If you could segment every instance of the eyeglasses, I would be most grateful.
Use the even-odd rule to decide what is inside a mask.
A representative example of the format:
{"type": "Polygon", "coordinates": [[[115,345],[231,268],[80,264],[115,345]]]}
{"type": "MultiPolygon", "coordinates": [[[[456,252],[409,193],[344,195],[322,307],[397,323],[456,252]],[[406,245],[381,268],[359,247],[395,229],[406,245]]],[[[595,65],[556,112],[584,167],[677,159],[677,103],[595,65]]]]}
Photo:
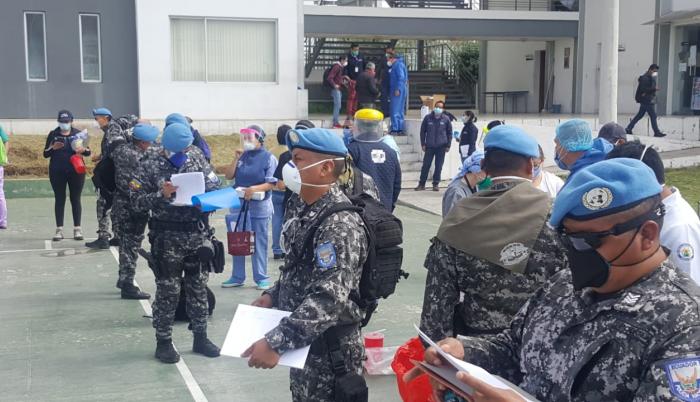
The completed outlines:
{"type": "Polygon", "coordinates": [[[612,236],[617,236],[639,228],[646,222],[650,220],[657,221],[661,219],[665,214],[665,208],[662,203],[646,213],[630,220],[616,225],[609,230],[598,232],[580,232],[568,233],[563,228],[560,232],[563,243],[571,246],[578,251],[586,251],[592,249],[597,249],[601,247],[605,237],[612,236]]]}

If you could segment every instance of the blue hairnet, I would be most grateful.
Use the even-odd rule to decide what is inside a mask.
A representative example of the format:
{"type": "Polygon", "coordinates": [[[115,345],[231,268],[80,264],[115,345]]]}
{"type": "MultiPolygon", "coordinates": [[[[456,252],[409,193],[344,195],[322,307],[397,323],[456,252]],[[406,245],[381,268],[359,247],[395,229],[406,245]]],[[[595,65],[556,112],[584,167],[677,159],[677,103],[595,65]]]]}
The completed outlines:
{"type": "Polygon", "coordinates": [[[586,121],[579,119],[572,119],[560,124],[556,129],[556,138],[559,142],[560,146],[570,152],[588,151],[593,145],[593,138],[590,125],[586,121]]]}

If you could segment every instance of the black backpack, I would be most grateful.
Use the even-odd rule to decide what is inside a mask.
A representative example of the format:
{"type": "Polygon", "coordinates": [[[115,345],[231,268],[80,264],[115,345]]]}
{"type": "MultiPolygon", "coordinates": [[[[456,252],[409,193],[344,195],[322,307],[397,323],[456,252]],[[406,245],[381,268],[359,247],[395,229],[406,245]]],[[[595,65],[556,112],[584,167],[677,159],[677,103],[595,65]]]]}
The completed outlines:
{"type": "Polygon", "coordinates": [[[96,165],[93,171],[92,181],[95,187],[101,191],[110,193],[116,191],[116,173],[114,161],[110,158],[102,158],[96,165]]]}
{"type": "Polygon", "coordinates": [[[325,69],[323,73],[323,76],[322,87],[328,89],[333,89],[333,88],[328,81],[328,78],[331,71],[333,67],[333,65],[331,65],[331,66],[325,69]]]}
{"type": "Polygon", "coordinates": [[[352,292],[351,299],[357,303],[365,312],[365,317],[362,322],[362,327],[366,326],[377,307],[379,298],[386,298],[395,292],[396,286],[401,277],[407,278],[408,274],[401,269],[403,258],[403,251],[401,247],[403,233],[402,222],[392,214],[379,202],[367,194],[361,192],[361,172],[356,168],[353,194],[350,198],[351,203],[343,203],[331,206],[322,212],[307,232],[304,240],[300,258],[292,258],[292,264],[296,264],[299,260],[314,258],[313,238],[317,229],[328,217],[342,211],[350,211],[357,212],[364,222],[369,243],[367,258],[363,266],[359,287],[359,292],[352,292]]]}

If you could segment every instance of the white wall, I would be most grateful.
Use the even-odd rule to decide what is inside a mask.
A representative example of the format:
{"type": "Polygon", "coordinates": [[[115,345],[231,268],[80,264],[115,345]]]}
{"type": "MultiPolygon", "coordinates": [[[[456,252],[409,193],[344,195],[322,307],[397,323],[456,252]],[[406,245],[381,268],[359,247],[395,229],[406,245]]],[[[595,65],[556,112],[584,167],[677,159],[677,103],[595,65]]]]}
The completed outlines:
{"type": "MultiPolygon", "coordinates": [[[[537,82],[535,78],[535,60],[526,60],[526,55],[536,56],[536,51],[545,49],[545,42],[529,41],[487,41],[487,62],[486,91],[528,91],[527,113],[538,113],[537,82]]],[[[492,113],[492,102],[490,96],[486,102],[486,110],[492,113]]],[[[523,114],[522,105],[523,101],[519,99],[519,112],[523,114]]],[[[500,99],[498,103],[499,112],[503,112],[500,99]]],[[[510,107],[507,103],[506,107],[510,112],[510,107]]]]}
{"type": "MultiPolygon", "coordinates": [[[[653,25],[641,25],[655,18],[655,0],[620,0],[620,25],[619,40],[626,50],[618,53],[618,114],[631,114],[636,113],[638,106],[634,100],[634,92],[637,78],[653,63],[653,39],[654,29],[653,25]]],[[[585,12],[580,14],[581,21],[584,25],[583,49],[579,49],[583,54],[581,100],[582,113],[598,113],[598,83],[600,63],[600,54],[599,47],[602,40],[602,28],[599,23],[600,19],[596,14],[600,9],[595,2],[608,0],[590,0],[586,3],[585,12]]]]}
{"type": "MultiPolygon", "coordinates": [[[[294,119],[306,116],[306,92],[296,88],[304,83],[300,83],[298,66],[302,61],[303,50],[299,41],[299,30],[304,28],[299,22],[300,8],[295,0],[264,0],[246,1],[243,8],[240,1],[220,0],[193,1],[183,0],[136,0],[139,71],[139,92],[140,110],[143,117],[157,119],[173,112],[185,113],[196,119],[294,119]],[[278,67],[278,83],[215,83],[175,81],[171,80],[170,47],[170,16],[181,16],[276,19],[278,32],[278,67]]],[[[240,62],[245,64],[245,55],[241,54],[240,62]]]]}
{"type": "Polygon", "coordinates": [[[569,39],[564,39],[556,40],[554,46],[554,73],[553,104],[561,104],[561,113],[572,113],[572,104],[573,86],[574,78],[573,73],[576,62],[576,58],[574,50],[574,38],[569,39]],[[564,69],[565,48],[570,48],[569,63],[569,69],[564,69]]]}

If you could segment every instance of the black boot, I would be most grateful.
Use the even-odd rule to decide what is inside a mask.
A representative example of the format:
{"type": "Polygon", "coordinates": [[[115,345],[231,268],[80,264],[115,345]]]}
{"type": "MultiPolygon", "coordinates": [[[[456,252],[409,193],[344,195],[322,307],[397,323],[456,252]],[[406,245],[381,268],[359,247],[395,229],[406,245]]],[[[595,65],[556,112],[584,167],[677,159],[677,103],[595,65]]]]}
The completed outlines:
{"type": "Polygon", "coordinates": [[[220,349],[207,338],[206,332],[202,333],[194,333],[193,352],[209,357],[218,357],[220,354],[220,349]]]}
{"type": "Polygon", "coordinates": [[[109,240],[109,246],[112,246],[119,247],[119,238],[115,236],[109,240]]]}
{"type": "Polygon", "coordinates": [[[108,239],[103,238],[99,238],[94,241],[85,243],[85,246],[89,248],[96,249],[109,249],[110,245],[108,239]]]}
{"type": "Polygon", "coordinates": [[[128,283],[122,283],[121,292],[121,299],[134,300],[150,299],[150,294],[143,292],[136,286],[132,284],[128,283]]]}
{"type": "Polygon", "coordinates": [[[121,289],[123,285],[123,283],[121,279],[118,279],[117,284],[116,282],[116,287],[119,289],[121,289]]]}
{"type": "Polygon", "coordinates": [[[180,360],[180,356],[175,349],[172,343],[172,339],[157,339],[157,347],[155,353],[155,357],[164,363],[172,364],[176,363],[180,360]]]}

